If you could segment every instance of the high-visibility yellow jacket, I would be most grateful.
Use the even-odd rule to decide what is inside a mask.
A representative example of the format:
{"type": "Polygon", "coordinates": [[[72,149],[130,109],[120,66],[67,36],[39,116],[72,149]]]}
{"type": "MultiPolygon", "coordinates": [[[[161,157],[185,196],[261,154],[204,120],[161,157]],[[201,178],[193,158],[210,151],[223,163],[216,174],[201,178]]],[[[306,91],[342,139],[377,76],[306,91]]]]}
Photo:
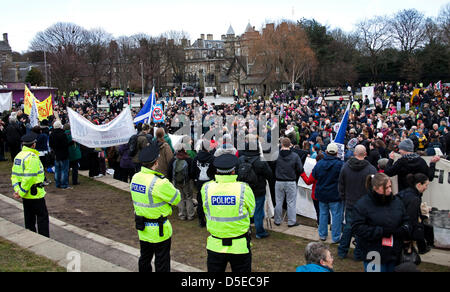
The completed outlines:
{"type": "Polygon", "coordinates": [[[14,160],[14,164],[12,168],[11,181],[15,192],[19,194],[22,198],[27,199],[39,199],[44,198],[46,193],[44,188],[37,188],[37,195],[31,195],[30,190],[33,185],[42,183],[45,179],[44,169],[42,164],[39,158],[39,152],[34,149],[24,146],[23,145],[22,151],[16,156],[14,160]]]}
{"type": "Polygon", "coordinates": [[[207,228],[211,235],[207,241],[207,249],[218,253],[241,254],[249,253],[247,238],[233,239],[231,246],[223,246],[223,239],[239,237],[247,233],[250,228],[250,218],[254,216],[255,206],[255,199],[252,189],[245,183],[237,182],[237,175],[216,175],[215,181],[205,183],[201,191],[203,202],[203,207],[207,221],[207,228]]]}
{"type": "MultiPolygon", "coordinates": [[[[148,219],[158,219],[161,217],[167,217],[172,215],[172,207],[178,204],[181,200],[180,192],[161,174],[155,171],[142,167],[141,171],[133,177],[130,188],[135,212],[136,215],[144,217],[148,219]]],[[[164,224],[164,235],[162,238],[159,233],[159,225],[156,223],[146,223],[145,231],[138,231],[139,239],[142,241],[153,243],[160,243],[172,237],[172,227],[168,219],[164,224]]]]}

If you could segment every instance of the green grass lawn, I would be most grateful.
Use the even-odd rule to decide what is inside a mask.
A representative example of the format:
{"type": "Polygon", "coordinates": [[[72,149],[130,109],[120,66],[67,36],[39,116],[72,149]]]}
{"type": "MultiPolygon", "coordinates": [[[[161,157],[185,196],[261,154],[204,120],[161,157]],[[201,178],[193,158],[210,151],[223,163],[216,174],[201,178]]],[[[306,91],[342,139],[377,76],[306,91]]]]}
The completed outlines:
{"type": "Polygon", "coordinates": [[[22,248],[15,244],[1,238],[0,239],[0,272],[65,272],[66,270],[58,265],[54,262],[46,258],[37,255],[22,248]]]}
{"type": "MultiPolygon", "coordinates": [[[[54,190],[54,183],[47,188],[46,202],[51,216],[78,227],[139,249],[139,242],[135,228],[131,198],[129,193],[88,178],[80,177],[81,184],[71,191],[61,192],[54,190]]],[[[252,247],[252,271],[257,272],[294,272],[296,267],[305,264],[304,251],[310,240],[275,232],[270,232],[271,236],[263,240],[254,239],[254,227],[252,227],[253,234],[252,247]]],[[[174,208],[173,214],[170,218],[174,231],[172,239],[172,260],[198,268],[206,271],[206,240],[209,234],[205,228],[198,228],[198,220],[190,221],[182,221],[177,218],[178,210],[174,208]]],[[[0,241],[0,271],[16,269],[25,271],[54,271],[52,266],[44,267],[42,262],[36,261],[36,256],[25,257],[25,254],[18,249],[0,241]]],[[[352,251],[346,259],[342,260],[337,257],[337,245],[331,245],[331,251],[334,257],[334,267],[336,272],[363,272],[363,264],[352,260],[352,251]]],[[[422,272],[450,272],[450,268],[438,265],[422,263],[419,268],[422,272]]],[[[6,163],[0,163],[0,176],[7,177],[10,173],[11,162],[6,163]]],[[[305,225],[309,222],[300,221],[305,225]]],[[[52,174],[48,177],[53,180],[52,174]]]]}

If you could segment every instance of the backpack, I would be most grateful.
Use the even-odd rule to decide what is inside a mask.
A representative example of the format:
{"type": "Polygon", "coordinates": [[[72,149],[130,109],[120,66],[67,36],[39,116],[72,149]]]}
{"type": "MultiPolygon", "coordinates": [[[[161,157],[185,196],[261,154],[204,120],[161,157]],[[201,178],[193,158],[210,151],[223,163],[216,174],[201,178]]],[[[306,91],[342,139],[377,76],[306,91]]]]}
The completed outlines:
{"type": "Polygon", "coordinates": [[[246,157],[245,156],[244,161],[244,162],[239,165],[238,170],[238,176],[237,181],[244,182],[250,185],[251,188],[255,188],[258,183],[258,178],[255,171],[254,170],[253,163],[250,162],[250,158],[246,157]]]}
{"type": "Polygon", "coordinates": [[[173,179],[174,183],[179,184],[184,184],[188,179],[188,164],[186,160],[176,159],[173,166],[173,179]]]}
{"type": "Polygon", "coordinates": [[[207,173],[210,165],[209,163],[200,163],[198,160],[197,162],[197,167],[199,168],[200,172],[198,179],[200,181],[210,181],[211,179],[208,175],[207,173]]]}

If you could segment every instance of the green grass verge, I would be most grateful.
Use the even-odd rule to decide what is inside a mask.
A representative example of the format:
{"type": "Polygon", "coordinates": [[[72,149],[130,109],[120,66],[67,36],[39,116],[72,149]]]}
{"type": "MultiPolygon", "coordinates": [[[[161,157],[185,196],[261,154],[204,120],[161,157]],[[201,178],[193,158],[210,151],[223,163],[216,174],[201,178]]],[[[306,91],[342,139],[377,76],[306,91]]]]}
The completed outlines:
{"type": "Polygon", "coordinates": [[[37,255],[22,248],[15,244],[1,238],[0,239],[0,272],[65,272],[66,270],[62,267],[61,267],[56,263],[46,258],[37,255]]]}

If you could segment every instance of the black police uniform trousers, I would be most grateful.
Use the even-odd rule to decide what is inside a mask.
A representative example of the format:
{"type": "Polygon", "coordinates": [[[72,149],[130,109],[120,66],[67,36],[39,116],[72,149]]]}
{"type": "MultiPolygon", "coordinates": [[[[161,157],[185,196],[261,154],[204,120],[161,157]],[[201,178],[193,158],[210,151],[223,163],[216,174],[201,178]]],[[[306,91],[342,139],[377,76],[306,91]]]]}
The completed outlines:
{"type": "Polygon", "coordinates": [[[151,261],[155,255],[155,268],[156,272],[170,272],[170,261],[171,237],[169,239],[160,243],[151,243],[144,241],[140,241],[140,247],[141,255],[138,264],[139,268],[139,272],[152,272],[151,261]]]}
{"type": "Polygon", "coordinates": [[[38,232],[37,233],[45,237],[49,237],[49,216],[44,197],[40,199],[23,199],[24,214],[25,224],[25,228],[33,232],[36,232],[36,222],[37,224],[37,228],[38,232]]]}
{"type": "Polygon", "coordinates": [[[207,266],[208,272],[217,273],[221,273],[226,271],[227,264],[230,263],[231,269],[233,273],[251,273],[252,256],[251,252],[244,254],[233,254],[219,253],[207,250],[208,254],[207,262],[207,266]]]}

